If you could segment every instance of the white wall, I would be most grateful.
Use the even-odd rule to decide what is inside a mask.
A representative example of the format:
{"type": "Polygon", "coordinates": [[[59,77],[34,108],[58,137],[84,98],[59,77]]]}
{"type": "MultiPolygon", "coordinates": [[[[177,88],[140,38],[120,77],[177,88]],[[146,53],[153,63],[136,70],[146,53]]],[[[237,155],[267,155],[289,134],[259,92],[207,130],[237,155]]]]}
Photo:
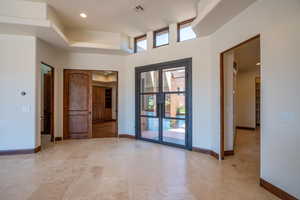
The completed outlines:
{"type": "Polygon", "coordinates": [[[39,105],[41,105],[41,72],[40,74],[41,68],[41,61],[53,67],[54,69],[54,137],[58,137],[62,136],[63,120],[63,112],[62,114],[63,107],[63,103],[62,99],[63,93],[63,67],[65,64],[65,57],[66,53],[62,50],[55,48],[49,44],[41,40],[37,39],[36,46],[36,61],[35,65],[37,74],[36,80],[37,100],[37,116],[36,120],[37,122],[36,133],[36,137],[37,145],[41,144],[40,138],[41,140],[41,128],[40,126],[42,113],[43,111],[39,105]]]}
{"type": "Polygon", "coordinates": [[[35,89],[36,85],[35,50],[35,45],[36,41],[34,37],[24,36],[4,35],[0,35],[0,67],[1,71],[0,76],[0,124],[0,150],[32,149],[39,145],[37,145],[35,140],[36,124],[36,93],[35,89]],[[22,91],[26,92],[25,96],[20,95],[22,91]]]}
{"type": "Polygon", "coordinates": [[[299,188],[300,180],[299,168],[300,170],[299,147],[298,143],[300,140],[300,108],[299,104],[300,100],[300,89],[299,78],[300,72],[299,63],[300,41],[299,35],[300,29],[300,0],[289,0],[285,1],[277,0],[258,0],[243,12],[221,28],[211,36],[212,48],[211,64],[212,71],[210,79],[212,86],[210,89],[213,94],[212,124],[214,128],[211,133],[213,136],[213,145],[219,149],[220,139],[220,113],[219,108],[220,102],[219,93],[220,89],[219,72],[219,63],[220,65],[219,53],[257,34],[261,35],[261,64],[262,69],[261,74],[262,81],[261,100],[261,177],[278,187],[295,196],[300,198],[300,192],[299,188]]]}
{"type": "Polygon", "coordinates": [[[239,71],[237,75],[237,91],[236,95],[237,99],[237,126],[243,127],[256,128],[256,102],[255,79],[256,77],[260,77],[260,67],[256,66],[253,66],[251,70],[247,71],[239,71]]]}

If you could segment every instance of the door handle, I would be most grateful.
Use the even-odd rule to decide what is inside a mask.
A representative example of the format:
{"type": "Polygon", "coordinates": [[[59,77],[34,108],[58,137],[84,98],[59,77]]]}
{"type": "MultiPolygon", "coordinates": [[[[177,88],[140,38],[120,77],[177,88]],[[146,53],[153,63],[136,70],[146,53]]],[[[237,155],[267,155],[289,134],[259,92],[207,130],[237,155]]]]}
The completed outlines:
{"type": "Polygon", "coordinates": [[[163,104],[164,102],[164,98],[163,94],[157,94],[157,104],[163,104]]]}
{"type": "Polygon", "coordinates": [[[164,117],[164,94],[157,94],[157,113],[158,117],[164,117]]]}

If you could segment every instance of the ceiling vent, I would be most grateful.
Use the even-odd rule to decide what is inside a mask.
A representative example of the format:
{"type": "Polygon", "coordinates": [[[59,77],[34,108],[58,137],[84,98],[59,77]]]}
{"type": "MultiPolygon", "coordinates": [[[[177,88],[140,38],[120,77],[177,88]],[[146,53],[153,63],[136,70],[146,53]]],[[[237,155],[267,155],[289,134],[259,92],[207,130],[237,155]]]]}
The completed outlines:
{"type": "Polygon", "coordinates": [[[137,13],[142,12],[144,11],[144,9],[141,5],[137,5],[137,7],[136,5],[134,9],[137,13]]]}

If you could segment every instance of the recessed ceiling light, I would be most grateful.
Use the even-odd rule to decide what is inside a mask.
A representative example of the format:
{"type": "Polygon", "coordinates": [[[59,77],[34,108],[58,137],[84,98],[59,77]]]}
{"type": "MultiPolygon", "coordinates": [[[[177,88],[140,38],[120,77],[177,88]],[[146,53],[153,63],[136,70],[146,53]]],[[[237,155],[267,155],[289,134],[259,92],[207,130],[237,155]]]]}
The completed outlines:
{"type": "Polygon", "coordinates": [[[80,13],[80,16],[83,18],[87,18],[87,15],[84,13],[80,13]]]}
{"type": "Polygon", "coordinates": [[[255,64],[258,66],[260,66],[262,64],[259,62],[255,64]]]}

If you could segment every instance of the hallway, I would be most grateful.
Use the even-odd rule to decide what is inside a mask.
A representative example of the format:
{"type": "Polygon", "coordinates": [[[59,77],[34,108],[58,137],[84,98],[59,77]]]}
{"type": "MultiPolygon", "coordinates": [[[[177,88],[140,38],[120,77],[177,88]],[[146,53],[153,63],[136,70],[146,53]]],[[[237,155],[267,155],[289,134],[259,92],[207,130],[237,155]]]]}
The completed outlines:
{"type": "MultiPolygon", "coordinates": [[[[230,165],[231,166],[238,172],[243,174],[244,176],[257,182],[257,184],[259,183],[260,173],[260,129],[253,130],[237,129],[236,143],[235,146],[234,156],[226,156],[225,159],[226,164],[230,165]]],[[[245,182],[247,179],[246,177],[245,182]]]]}
{"type": "Polygon", "coordinates": [[[236,143],[235,150],[235,156],[236,156],[242,159],[242,157],[245,158],[245,157],[249,158],[249,161],[254,162],[256,162],[259,167],[259,163],[257,163],[260,159],[259,160],[260,154],[260,129],[258,128],[255,130],[249,130],[241,129],[237,129],[236,143]]]}

